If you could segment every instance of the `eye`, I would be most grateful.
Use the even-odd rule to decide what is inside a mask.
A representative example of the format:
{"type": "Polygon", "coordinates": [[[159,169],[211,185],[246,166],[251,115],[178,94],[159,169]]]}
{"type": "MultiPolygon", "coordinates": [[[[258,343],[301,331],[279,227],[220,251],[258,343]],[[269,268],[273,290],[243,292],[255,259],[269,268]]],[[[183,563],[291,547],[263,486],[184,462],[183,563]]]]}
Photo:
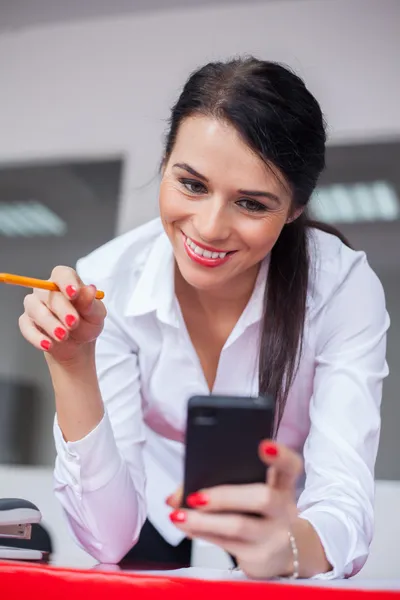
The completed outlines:
{"type": "Polygon", "coordinates": [[[238,204],[247,211],[253,213],[259,212],[263,212],[267,211],[267,207],[261,203],[255,200],[249,199],[242,199],[237,202],[237,204],[238,204]]]}
{"type": "Polygon", "coordinates": [[[180,179],[180,183],[186,188],[186,190],[193,194],[199,194],[206,193],[207,191],[206,187],[200,182],[196,180],[184,179],[180,179]]]}

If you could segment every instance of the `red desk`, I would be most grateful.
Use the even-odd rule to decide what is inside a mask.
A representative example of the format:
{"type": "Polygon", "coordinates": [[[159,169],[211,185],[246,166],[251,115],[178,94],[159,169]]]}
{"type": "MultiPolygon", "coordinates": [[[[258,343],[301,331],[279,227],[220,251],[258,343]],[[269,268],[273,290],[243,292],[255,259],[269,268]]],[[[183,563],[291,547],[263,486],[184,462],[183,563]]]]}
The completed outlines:
{"type": "Polygon", "coordinates": [[[133,574],[125,572],[103,572],[99,570],[85,571],[59,568],[46,565],[41,565],[6,562],[0,562],[0,599],[65,600],[109,600],[113,597],[117,600],[163,600],[226,600],[243,600],[248,596],[250,600],[294,599],[299,600],[368,600],[372,598],[389,600],[395,598],[400,598],[400,591],[348,589],[274,583],[203,581],[191,579],[133,574]]]}

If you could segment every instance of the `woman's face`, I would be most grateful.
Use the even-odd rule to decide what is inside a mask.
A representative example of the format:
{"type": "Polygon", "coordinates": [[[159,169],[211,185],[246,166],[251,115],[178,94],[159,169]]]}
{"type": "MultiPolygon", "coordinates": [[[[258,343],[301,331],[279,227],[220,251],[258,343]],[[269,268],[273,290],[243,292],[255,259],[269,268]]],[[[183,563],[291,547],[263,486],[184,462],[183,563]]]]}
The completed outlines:
{"type": "Polygon", "coordinates": [[[200,290],[215,290],[255,275],[260,262],[272,249],[289,217],[291,209],[291,194],[284,185],[265,164],[244,142],[233,127],[219,120],[203,116],[187,118],[180,126],[174,148],[164,168],[159,197],[160,211],[165,230],[172,244],[179,271],[187,283],[200,290]]]}

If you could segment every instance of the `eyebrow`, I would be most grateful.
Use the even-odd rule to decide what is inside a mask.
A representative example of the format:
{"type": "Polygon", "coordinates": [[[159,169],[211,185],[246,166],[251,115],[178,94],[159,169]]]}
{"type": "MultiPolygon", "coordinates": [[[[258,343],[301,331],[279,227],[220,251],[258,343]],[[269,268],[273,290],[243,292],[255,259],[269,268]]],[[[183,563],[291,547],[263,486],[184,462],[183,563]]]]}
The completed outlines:
{"type": "Polygon", "coordinates": [[[185,170],[194,176],[206,182],[208,182],[209,181],[207,177],[201,174],[191,167],[186,163],[177,163],[173,165],[173,167],[177,167],[181,169],[185,170]]]}
{"type": "MultiPolygon", "coordinates": [[[[270,192],[239,189],[237,193],[247,196],[258,198],[266,198],[271,200],[277,203],[280,203],[280,200],[278,196],[270,192]]],[[[173,165],[173,166],[184,170],[205,182],[209,181],[207,177],[198,172],[186,163],[177,163],[173,165]]]]}

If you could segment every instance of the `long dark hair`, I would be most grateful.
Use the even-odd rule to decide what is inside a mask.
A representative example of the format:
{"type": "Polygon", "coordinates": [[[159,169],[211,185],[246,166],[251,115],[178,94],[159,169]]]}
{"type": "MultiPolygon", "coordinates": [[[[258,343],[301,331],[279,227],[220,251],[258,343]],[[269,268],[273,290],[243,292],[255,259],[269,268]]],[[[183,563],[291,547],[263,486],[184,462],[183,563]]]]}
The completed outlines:
{"type": "MultiPolygon", "coordinates": [[[[326,136],[324,119],[319,105],[302,80],[288,68],[276,63],[248,57],[224,62],[209,63],[191,75],[171,113],[169,131],[167,135],[164,160],[168,160],[174,146],[180,124],[188,117],[197,114],[215,117],[231,124],[250,148],[258,154],[266,164],[277,167],[292,190],[293,208],[307,206],[320,174],[325,166],[325,152],[326,136]]],[[[296,373],[302,348],[310,265],[307,231],[312,226],[340,236],[333,228],[308,220],[305,211],[301,216],[285,226],[272,250],[266,288],[259,360],[259,390],[261,394],[270,394],[275,398],[277,407],[276,432],[282,417],[290,388],[296,373]]]]}

